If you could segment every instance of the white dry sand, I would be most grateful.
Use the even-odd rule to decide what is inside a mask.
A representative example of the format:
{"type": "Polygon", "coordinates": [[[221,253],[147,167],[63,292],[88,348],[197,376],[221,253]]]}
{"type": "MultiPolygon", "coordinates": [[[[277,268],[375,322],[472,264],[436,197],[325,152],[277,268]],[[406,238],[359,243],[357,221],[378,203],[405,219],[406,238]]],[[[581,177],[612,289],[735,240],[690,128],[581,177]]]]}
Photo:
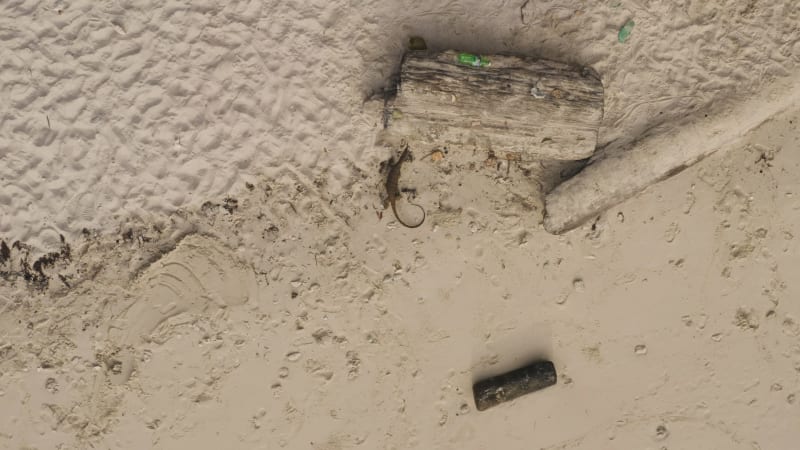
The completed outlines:
{"type": "MultiPolygon", "coordinates": [[[[408,35],[423,35],[433,49],[459,48],[482,52],[508,51],[591,65],[603,76],[607,108],[599,140],[611,149],[694,111],[720,115],[759,96],[769,82],[796,75],[800,69],[800,8],[786,0],[440,2],[190,2],[6,0],[0,4],[0,236],[11,248],[0,269],[0,449],[463,449],[794,449],[800,441],[800,285],[794,275],[800,268],[800,106],[772,118],[721,152],[561,237],[544,233],[538,167],[486,159],[486,152],[453,150],[441,160],[417,157],[404,167],[401,185],[416,188],[428,220],[414,231],[401,227],[380,205],[381,165],[391,150],[373,145],[381,114],[367,98],[385,84],[397,66],[408,35]],[[514,367],[536,356],[553,360],[559,373],[558,385],[484,412],[476,412],[470,393],[473,380],[514,367]],[[637,22],[629,42],[617,43],[616,32],[631,17],[637,22]],[[44,252],[53,252],[53,263],[29,267],[44,252]]],[[[412,217],[416,210],[401,200],[400,213],[412,217]]]]}

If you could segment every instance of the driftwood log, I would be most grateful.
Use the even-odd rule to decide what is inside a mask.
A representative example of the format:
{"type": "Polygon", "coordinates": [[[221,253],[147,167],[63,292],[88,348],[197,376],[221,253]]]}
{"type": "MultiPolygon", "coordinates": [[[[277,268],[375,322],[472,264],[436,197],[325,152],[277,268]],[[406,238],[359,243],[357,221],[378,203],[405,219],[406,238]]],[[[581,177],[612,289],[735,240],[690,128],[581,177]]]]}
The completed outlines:
{"type": "Polygon", "coordinates": [[[599,125],[603,114],[603,87],[598,74],[590,68],[537,59],[498,55],[480,56],[450,51],[436,53],[414,52],[407,53],[402,63],[396,96],[387,102],[385,126],[390,135],[407,140],[411,148],[424,150],[446,147],[471,146],[514,155],[519,160],[551,159],[562,160],[578,160],[588,158],[595,150],[599,125]]]}
{"type": "Polygon", "coordinates": [[[778,81],[766,88],[759,96],[739,103],[723,113],[709,117],[701,113],[669,128],[642,138],[628,147],[607,155],[600,155],[578,174],[555,188],[545,197],[546,211],[544,225],[546,230],[557,235],[577,227],[611,207],[635,195],[650,186],[679,172],[720,149],[729,148],[751,131],[775,115],[791,107],[800,107],[800,75],[778,81]]]}
{"type": "Polygon", "coordinates": [[[527,394],[557,384],[557,375],[554,364],[550,361],[538,361],[524,367],[473,384],[473,391],[476,407],[480,412],[504,402],[510,401],[527,394]]]}

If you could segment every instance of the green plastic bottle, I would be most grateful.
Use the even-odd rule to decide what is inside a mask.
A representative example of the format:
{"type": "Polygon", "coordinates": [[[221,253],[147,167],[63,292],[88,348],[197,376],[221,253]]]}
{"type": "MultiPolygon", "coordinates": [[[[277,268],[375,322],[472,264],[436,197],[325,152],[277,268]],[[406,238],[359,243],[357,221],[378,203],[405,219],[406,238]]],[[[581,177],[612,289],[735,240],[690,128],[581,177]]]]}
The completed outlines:
{"type": "Polygon", "coordinates": [[[463,52],[458,54],[457,59],[458,63],[475,67],[487,67],[491,65],[490,59],[481,56],[463,52]]]}

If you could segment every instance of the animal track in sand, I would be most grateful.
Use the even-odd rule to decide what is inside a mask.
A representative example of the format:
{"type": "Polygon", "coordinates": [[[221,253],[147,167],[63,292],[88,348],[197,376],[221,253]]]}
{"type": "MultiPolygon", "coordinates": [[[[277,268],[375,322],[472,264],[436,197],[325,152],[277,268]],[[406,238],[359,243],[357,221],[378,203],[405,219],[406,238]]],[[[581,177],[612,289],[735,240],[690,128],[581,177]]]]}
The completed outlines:
{"type": "Polygon", "coordinates": [[[182,240],[176,248],[148,267],[133,284],[130,291],[138,297],[121,316],[114,328],[123,330],[121,336],[113,340],[122,350],[115,356],[121,363],[120,369],[108,374],[113,384],[126,383],[135,369],[135,356],[140,345],[147,341],[162,343],[171,337],[177,324],[169,323],[169,319],[181,314],[198,314],[211,315],[217,310],[242,304],[256,295],[257,287],[254,272],[232,258],[229,250],[210,238],[194,235],[182,240]],[[158,328],[165,328],[159,334],[160,340],[150,339],[150,335],[158,328]]]}

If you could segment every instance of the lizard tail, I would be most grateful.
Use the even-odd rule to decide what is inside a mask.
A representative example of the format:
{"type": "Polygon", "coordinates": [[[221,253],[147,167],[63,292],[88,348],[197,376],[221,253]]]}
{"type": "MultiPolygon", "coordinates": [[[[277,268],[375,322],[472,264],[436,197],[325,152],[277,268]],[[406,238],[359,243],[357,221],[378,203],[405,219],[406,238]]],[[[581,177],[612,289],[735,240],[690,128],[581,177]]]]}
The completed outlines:
{"type": "Polygon", "coordinates": [[[416,228],[422,225],[426,218],[426,213],[424,208],[420,205],[409,202],[408,203],[422,210],[423,216],[419,223],[412,225],[405,223],[399,216],[397,212],[396,207],[394,203],[392,203],[392,209],[396,218],[399,223],[408,228],[416,228]]]}

